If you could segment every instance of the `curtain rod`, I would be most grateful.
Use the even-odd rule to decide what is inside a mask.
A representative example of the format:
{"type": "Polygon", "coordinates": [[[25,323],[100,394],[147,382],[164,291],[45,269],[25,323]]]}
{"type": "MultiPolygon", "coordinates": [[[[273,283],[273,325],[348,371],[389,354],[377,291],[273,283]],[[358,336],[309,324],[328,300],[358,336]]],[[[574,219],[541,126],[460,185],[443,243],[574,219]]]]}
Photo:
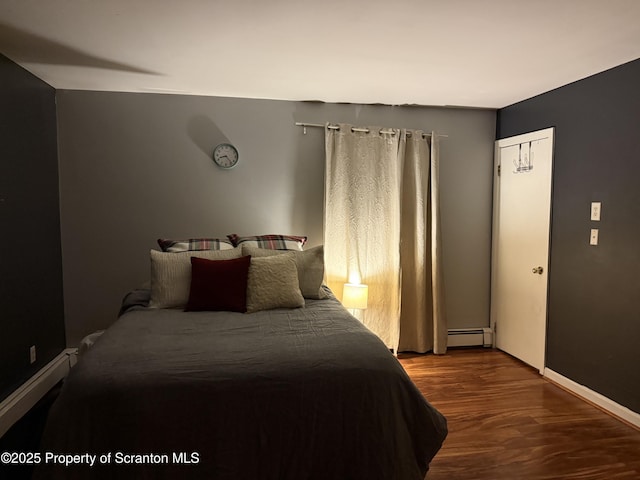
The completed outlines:
{"type": "MultiPolygon", "coordinates": [[[[303,134],[306,134],[306,128],[309,127],[325,128],[324,124],[311,123],[299,122],[295,122],[295,125],[303,127],[303,134]]],[[[350,129],[354,132],[362,132],[367,133],[371,130],[364,128],[353,127],[350,129]]],[[[339,125],[334,125],[330,124],[327,127],[328,129],[337,130],[341,129],[339,125]]],[[[391,130],[386,130],[382,129],[379,133],[391,134],[395,134],[395,131],[391,130]]],[[[430,137],[433,135],[429,133],[423,133],[423,137],[430,137]]],[[[434,134],[438,137],[448,137],[448,135],[440,134],[434,134]]]]}

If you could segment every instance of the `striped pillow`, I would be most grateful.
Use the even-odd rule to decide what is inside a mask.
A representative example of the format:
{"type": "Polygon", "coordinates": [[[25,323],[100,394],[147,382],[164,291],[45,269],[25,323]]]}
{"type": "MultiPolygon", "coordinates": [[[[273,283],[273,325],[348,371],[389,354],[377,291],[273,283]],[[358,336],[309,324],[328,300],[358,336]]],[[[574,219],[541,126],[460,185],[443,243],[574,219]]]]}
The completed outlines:
{"type": "Polygon", "coordinates": [[[303,247],[307,240],[307,236],[279,235],[275,234],[241,237],[236,234],[227,235],[228,238],[234,246],[247,245],[265,249],[280,250],[303,250],[303,247]]]}
{"type": "Polygon", "coordinates": [[[158,239],[157,242],[163,252],[173,252],[171,253],[190,251],[221,250],[228,250],[234,248],[233,244],[229,241],[215,238],[200,238],[198,239],[177,240],[165,239],[158,239]]]}

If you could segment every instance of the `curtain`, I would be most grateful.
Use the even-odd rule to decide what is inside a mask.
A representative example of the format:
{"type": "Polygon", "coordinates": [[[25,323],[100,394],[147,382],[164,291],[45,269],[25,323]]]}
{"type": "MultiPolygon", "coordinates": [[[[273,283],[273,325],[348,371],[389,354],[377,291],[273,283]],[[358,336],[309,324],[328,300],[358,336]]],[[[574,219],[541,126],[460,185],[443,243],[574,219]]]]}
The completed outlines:
{"type": "Polygon", "coordinates": [[[401,330],[399,350],[423,353],[430,350],[437,354],[446,354],[447,330],[444,303],[438,180],[438,158],[437,137],[433,133],[428,141],[419,130],[403,141],[405,150],[402,156],[404,160],[401,221],[401,249],[402,295],[401,330]]]}
{"type": "Polygon", "coordinates": [[[355,311],[355,315],[391,349],[424,352],[445,353],[447,333],[444,310],[440,246],[437,144],[417,131],[371,127],[354,129],[351,125],[340,124],[339,129],[325,128],[326,165],[325,176],[325,213],[324,238],[326,279],[329,287],[340,299],[344,283],[363,283],[369,286],[368,309],[355,311]]]}

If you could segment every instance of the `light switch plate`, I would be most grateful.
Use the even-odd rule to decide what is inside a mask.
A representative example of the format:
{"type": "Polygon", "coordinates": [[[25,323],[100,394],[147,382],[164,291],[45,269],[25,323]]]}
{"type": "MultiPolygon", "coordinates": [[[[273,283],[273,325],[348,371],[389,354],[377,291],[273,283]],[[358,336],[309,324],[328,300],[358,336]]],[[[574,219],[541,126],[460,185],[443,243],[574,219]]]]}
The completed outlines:
{"type": "Polygon", "coordinates": [[[600,221],[601,211],[601,202],[592,202],[591,205],[591,218],[589,218],[593,221],[600,221]]]}
{"type": "Polygon", "coordinates": [[[590,245],[598,245],[598,241],[599,231],[598,229],[591,229],[590,240],[590,245]]]}

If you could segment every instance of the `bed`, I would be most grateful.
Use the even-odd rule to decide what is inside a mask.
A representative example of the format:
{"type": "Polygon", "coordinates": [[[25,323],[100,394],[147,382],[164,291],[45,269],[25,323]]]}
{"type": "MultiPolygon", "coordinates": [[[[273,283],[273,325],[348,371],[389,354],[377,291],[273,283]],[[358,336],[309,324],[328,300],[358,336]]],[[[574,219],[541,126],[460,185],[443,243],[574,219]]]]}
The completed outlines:
{"type": "Polygon", "coordinates": [[[250,313],[227,311],[186,311],[182,308],[151,308],[153,293],[150,289],[136,289],[125,297],[119,318],[81,358],[68,377],[50,412],[40,451],[81,457],[51,457],[37,466],[35,479],[111,478],[160,479],[339,479],[422,480],[447,434],[446,419],[427,402],[386,346],[340,304],[327,287],[321,287],[316,298],[305,298],[303,308],[267,308],[250,313]]]}

